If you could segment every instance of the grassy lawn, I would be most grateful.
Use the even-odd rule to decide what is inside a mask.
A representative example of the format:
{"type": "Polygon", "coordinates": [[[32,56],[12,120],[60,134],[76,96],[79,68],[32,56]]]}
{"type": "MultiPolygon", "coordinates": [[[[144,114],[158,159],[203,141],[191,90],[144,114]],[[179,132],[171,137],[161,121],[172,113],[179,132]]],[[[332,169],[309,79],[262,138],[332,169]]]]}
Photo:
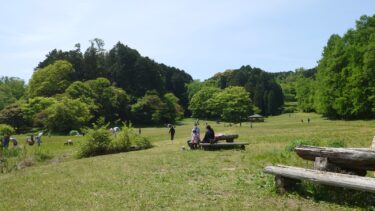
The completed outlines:
{"type": "MultiPolygon", "coordinates": [[[[142,135],[151,138],[154,147],[150,149],[83,159],[77,159],[75,155],[82,137],[43,137],[43,144],[40,149],[36,146],[26,146],[28,154],[34,150],[41,150],[51,156],[51,158],[32,166],[0,175],[0,210],[92,210],[117,210],[121,209],[142,210],[162,209],[173,210],[190,210],[194,209],[211,210],[299,210],[333,210],[374,208],[361,200],[364,194],[348,190],[316,187],[309,184],[302,186],[308,191],[291,193],[280,196],[275,193],[273,177],[262,173],[263,166],[278,163],[312,168],[312,162],[304,161],[286,150],[286,146],[293,140],[302,140],[323,145],[344,144],[348,147],[368,147],[374,135],[375,121],[333,121],[325,120],[315,114],[298,113],[267,118],[265,123],[255,123],[251,129],[248,123],[228,127],[208,121],[217,133],[239,133],[239,141],[250,142],[245,151],[237,150],[205,151],[201,150],[193,151],[182,149],[190,135],[194,119],[185,119],[176,128],[176,139],[173,144],[169,141],[168,128],[142,128],[142,135]],[[76,142],[73,146],[64,146],[63,143],[70,138],[76,142]],[[311,120],[309,125],[306,120],[309,116],[311,120]]],[[[204,131],[205,120],[200,120],[201,130],[204,131]]],[[[23,146],[25,136],[17,136],[23,146]]]]}

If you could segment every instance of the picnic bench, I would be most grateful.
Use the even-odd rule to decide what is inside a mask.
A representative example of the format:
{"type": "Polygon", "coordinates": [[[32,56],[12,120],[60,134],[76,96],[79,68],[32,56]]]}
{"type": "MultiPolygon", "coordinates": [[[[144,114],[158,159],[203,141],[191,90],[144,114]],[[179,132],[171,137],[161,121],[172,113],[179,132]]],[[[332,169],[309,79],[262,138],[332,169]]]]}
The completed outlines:
{"type": "Polygon", "coordinates": [[[275,179],[277,190],[281,193],[293,188],[296,184],[302,180],[306,180],[326,185],[347,188],[375,193],[375,178],[365,177],[367,170],[375,170],[375,151],[367,148],[339,148],[321,147],[300,145],[295,148],[297,155],[306,160],[314,161],[314,169],[308,169],[281,165],[273,166],[268,166],[264,168],[264,172],[275,175],[275,179]]]}
{"type": "Polygon", "coordinates": [[[205,150],[223,148],[233,148],[238,147],[243,150],[245,149],[245,145],[246,145],[250,144],[246,142],[229,142],[225,143],[200,143],[199,145],[205,150]]]}
{"type": "MultiPolygon", "coordinates": [[[[245,145],[249,145],[248,144],[247,142],[234,142],[234,139],[238,138],[240,136],[237,134],[229,134],[227,135],[222,135],[214,136],[216,137],[212,140],[210,140],[210,143],[205,143],[203,142],[199,143],[199,145],[202,149],[206,150],[213,149],[217,149],[221,148],[223,149],[234,148],[239,147],[239,148],[244,150],[245,149],[245,145]],[[219,142],[221,141],[226,141],[224,142],[219,142]]],[[[192,145],[190,140],[187,141],[187,142],[190,148],[192,148],[192,145]]]]}

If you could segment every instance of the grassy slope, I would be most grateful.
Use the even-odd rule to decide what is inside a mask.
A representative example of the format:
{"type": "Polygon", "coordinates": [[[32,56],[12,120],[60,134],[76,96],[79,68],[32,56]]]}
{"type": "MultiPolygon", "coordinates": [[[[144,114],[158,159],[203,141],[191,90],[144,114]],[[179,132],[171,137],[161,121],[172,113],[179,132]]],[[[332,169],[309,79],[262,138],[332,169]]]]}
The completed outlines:
{"type": "Polygon", "coordinates": [[[252,130],[247,123],[239,127],[225,127],[209,121],[217,133],[238,133],[241,141],[250,141],[246,151],[231,150],[219,151],[199,151],[181,150],[189,136],[193,120],[187,118],[176,129],[176,139],[173,145],[168,140],[168,128],[142,128],[142,135],[151,137],[155,146],[153,149],[77,160],[72,156],[79,146],[67,147],[62,145],[66,137],[45,137],[43,146],[58,157],[65,153],[65,162],[50,161],[45,164],[6,174],[0,175],[0,186],[1,210],[25,209],[41,210],[105,209],[134,209],[138,210],[163,209],[197,209],[212,210],[223,209],[236,210],[263,209],[267,210],[280,209],[320,209],[318,210],[359,208],[361,207],[341,205],[326,200],[315,202],[311,199],[295,194],[280,196],[274,193],[272,177],[262,173],[262,169],[265,165],[277,163],[311,167],[312,163],[299,159],[292,153],[285,154],[285,147],[290,140],[301,139],[318,140],[325,143],[341,140],[351,147],[368,147],[374,134],[375,121],[325,121],[315,114],[295,114],[290,117],[286,115],[268,118],[265,123],[254,124],[252,130]],[[301,118],[307,119],[308,116],[312,120],[310,124],[300,122],[301,118]]]}

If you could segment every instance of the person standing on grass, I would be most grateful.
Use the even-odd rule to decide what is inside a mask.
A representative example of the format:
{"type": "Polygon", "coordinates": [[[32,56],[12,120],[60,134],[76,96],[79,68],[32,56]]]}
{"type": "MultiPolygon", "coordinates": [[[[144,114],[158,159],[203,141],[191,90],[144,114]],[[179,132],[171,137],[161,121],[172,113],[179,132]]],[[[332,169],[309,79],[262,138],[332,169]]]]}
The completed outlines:
{"type": "Polygon", "coordinates": [[[195,123],[193,129],[192,128],[192,132],[195,131],[196,131],[198,138],[199,136],[199,142],[200,140],[200,130],[197,123],[195,123]]]}
{"type": "Polygon", "coordinates": [[[5,134],[2,141],[2,144],[4,148],[8,148],[10,140],[10,135],[9,134],[5,134]]]}
{"type": "Polygon", "coordinates": [[[171,124],[169,132],[171,137],[171,141],[173,145],[173,143],[175,131],[173,124],[172,126],[171,124]]]}
{"type": "Polygon", "coordinates": [[[200,140],[200,138],[196,130],[193,130],[192,135],[191,141],[192,147],[190,148],[194,149],[198,149],[198,144],[200,140]]]}

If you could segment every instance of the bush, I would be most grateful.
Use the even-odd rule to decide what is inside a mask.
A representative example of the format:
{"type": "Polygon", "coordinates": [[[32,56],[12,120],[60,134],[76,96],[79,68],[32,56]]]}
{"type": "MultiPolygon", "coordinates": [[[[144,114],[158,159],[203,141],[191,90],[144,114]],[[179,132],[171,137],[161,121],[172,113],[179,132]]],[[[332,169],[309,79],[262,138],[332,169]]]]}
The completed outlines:
{"type": "Polygon", "coordinates": [[[125,129],[121,131],[116,135],[115,139],[111,142],[110,147],[108,150],[108,151],[113,152],[124,152],[129,150],[131,145],[131,141],[133,138],[131,132],[130,134],[130,129],[126,128],[125,129]]]}
{"type": "Polygon", "coordinates": [[[15,133],[15,130],[10,125],[4,124],[0,124],[0,136],[9,135],[11,135],[15,133]]]}
{"type": "Polygon", "coordinates": [[[79,153],[79,157],[87,157],[115,153],[124,152],[129,151],[135,148],[131,148],[136,146],[136,149],[144,149],[149,148],[152,146],[149,140],[139,135],[135,132],[131,126],[129,127],[124,127],[121,131],[117,133],[115,137],[104,127],[99,128],[95,128],[87,131],[87,141],[83,144],[79,153]]]}
{"type": "Polygon", "coordinates": [[[134,143],[135,145],[136,146],[142,149],[144,149],[151,148],[152,146],[149,140],[144,137],[138,136],[137,136],[134,143]]]}
{"type": "Polygon", "coordinates": [[[107,129],[103,128],[95,128],[93,129],[89,129],[87,132],[86,138],[86,142],[81,146],[81,149],[79,153],[79,157],[88,157],[98,155],[102,155],[107,153],[107,149],[108,149],[111,142],[111,134],[107,129]]]}
{"type": "Polygon", "coordinates": [[[47,151],[42,150],[39,148],[34,154],[37,161],[42,162],[47,160],[52,159],[53,156],[47,151]]]}

